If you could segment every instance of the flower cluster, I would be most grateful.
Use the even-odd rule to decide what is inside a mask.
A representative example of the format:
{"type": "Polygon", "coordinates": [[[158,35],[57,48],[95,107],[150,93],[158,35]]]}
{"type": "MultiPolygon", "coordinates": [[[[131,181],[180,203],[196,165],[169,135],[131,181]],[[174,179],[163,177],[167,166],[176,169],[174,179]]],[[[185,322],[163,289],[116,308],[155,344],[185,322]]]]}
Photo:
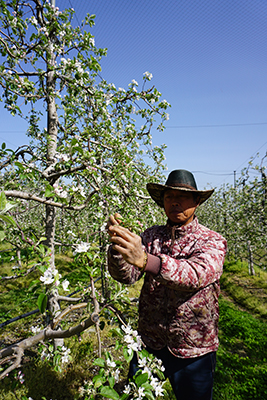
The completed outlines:
{"type": "MultiPolygon", "coordinates": [[[[50,266],[44,273],[44,275],[40,277],[40,281],[44,283],[46,285],[52,284],[55,280],[56,275],[58,274],[58,270],[56,269],[52,269],[50,266]]],[[[61,275],[58,276],[61,277],[61,275]]]]}
{"type": "Polygon", "coordinates": [[[19,371],[17,376],[16,379],[22,384],[23,384],[25,380],[24,379],[24,374],[20,371],[19,371]]]}
{"type": "MultiPolygon", "coordinates": [[[[54,286],[59,286],[60,284],[60,280],[62,276],[63,275],[59,274],[57,269],[50,267],[44,272],[44,275],[40,277],[40,281],[44,283],[45,285],[49,285],[53,283],[56,285],[54,286]]],[[[69,281],[65,279],[62,283],[63,288],[65,291],[69,290],[68,288],[69,284],[69,281]]]]}
{"type": "Polygon", "coordinates": [[[144,78],[142,79],[147,79],[149,82],[153,77],[152,73],[150,73],[147,71],[143,74],[144,78]]]}
{"type": "Polygon", "coordinates": [[[122,325],[122,330],[125,332],[124,341],[127,345],[129,355],[130,353],[131,355],[132,351],[140,351],[141,349],[141,337],[139,336],[137,331],[132,329],[129,324],[126,326],[122,325]]]}
{"type": "Polygon", "coordinates": [[[60,186],[56,183],[52,186],[54,187],[55,194],[61,198],[67,198],[68,193],[67,192],[66,190],[65,190],[60,186]]]}
{"type": "Polygon", "coordinates": [[[52,361],[52,362],[54,366],[68,363],[71,359],[71,355],[70,357],[71,350],[65,346],[59,347],[55,350],[54,349],[52,345],[47,346],[49,347],[43,346],[41,346],[41,355],[40,353],[41,360],[52,361]]]}
{"type": "Polygon", "coordinates": [[[64,346],[62,346],[61,351],[62,351],[61,358],[61,362],[62,364],[67,363],[70,361],[70,354],[71,350],[64,346]]]}
{"type": "MultiPolygon", "coordinates": [[[[164,368],[161,360],[159,360],[145,350],[141,348],[141,339],[136,330],[133,330],[130,325],[123,326],[119,329],[114,329],[113,333],[118,335],[119,341],[117,344],[118,348],[123,347],[123,353],[126,361],[129,362],[132,357],[134,350],[137,354],[138,360],[138,370],[133,378],[122,389],[121,398],[126,399],[130,398],[135,400],[150,399],[155,399],[159,397],[163,397],[165,393],[163,386],[165,378],[163,374],[164,368]]],[[[110,398],[118,398],[119,394],[115,389],[115,384],[119,382],[120,374],[125,364],[119,360],[114,360],[112,355],[107,351],[104,358],[98,358],[94,360],[94,365],[100,368],[95,371],[94,378],[89,382],[84,382],[83,386],[78,389],[80,397],[87,395],[90,400],[94,399],[97,394],[110,398]]]]}

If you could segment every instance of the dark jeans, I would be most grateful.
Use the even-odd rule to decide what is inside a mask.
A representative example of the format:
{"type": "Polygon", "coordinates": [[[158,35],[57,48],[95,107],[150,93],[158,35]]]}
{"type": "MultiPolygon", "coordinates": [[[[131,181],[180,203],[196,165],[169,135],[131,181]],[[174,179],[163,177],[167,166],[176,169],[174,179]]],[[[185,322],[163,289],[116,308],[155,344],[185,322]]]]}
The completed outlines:
{"type": "MultiPolygon", "coordinates": [[[[168,377],[176,397],[179,400],[212,400],[212,396],[214,376],[216,361],[216,353],[212,352],[196,358],[183,359],[173,356],[166,347],[158,351],[153,350],[149,348],[145,348],[151,353],[154,354],[157,358],[161,359],[165,368],[165,376],[168,377]]],[[[138,369],[138,363],[136,354],[135,354],[130,364],[129,377],[132,377],[138,369]]]]}

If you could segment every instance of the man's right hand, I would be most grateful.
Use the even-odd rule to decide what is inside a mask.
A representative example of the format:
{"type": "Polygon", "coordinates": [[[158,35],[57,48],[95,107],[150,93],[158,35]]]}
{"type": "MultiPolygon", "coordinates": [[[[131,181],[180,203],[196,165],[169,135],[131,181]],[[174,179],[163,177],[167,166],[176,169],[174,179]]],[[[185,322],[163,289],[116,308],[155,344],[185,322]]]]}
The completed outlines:
{"type": "Polygon", "coordinates": [[[108,232],[110,236],[110,240],[113,245],[113,249],[118,252],[123,256],[124,260],[130,264],[134,265],[140,269],[143,269],[146,254],[143,249],[141,237],[128,229],[120,225],[123,219],[121,215],[117,213],[113,214],[115,215],[110,216],[108,222],[106,226],[108,232]]]}

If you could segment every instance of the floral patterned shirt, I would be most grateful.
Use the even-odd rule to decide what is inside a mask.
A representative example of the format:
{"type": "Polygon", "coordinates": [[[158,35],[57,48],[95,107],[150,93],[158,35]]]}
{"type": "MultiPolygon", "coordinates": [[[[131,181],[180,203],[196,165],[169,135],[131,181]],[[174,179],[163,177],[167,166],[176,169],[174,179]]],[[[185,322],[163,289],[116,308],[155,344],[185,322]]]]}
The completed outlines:
{"type": "MultiPolygon", "coordinates": [[[[174,356],[185,358],[197,357],[212,351],[216,351],[218,347],[218,323],[219,315],[218,298],[220,290],[219,280],[223,270],[224,259],[226,252],[226,240],[219,234],[201,225],[196,217],[191,223],[182,227],[172,226],[168,224],[163,226],[154,226],[146,230],[142,235],[143,246],[149,254],[159,257],[161,261],[160,269],[156,275],[150,272],[145,272],[144,282],[139,299],[139,319],[138,330],[145,344],[158,351],[166,345],[174,356]]],[[[111,246],[108,255],[109,271],[114,279],[127,284],[133,284],[144,275],[139,269],[127,263],[119,253],[113,253],[111,246]]]]}

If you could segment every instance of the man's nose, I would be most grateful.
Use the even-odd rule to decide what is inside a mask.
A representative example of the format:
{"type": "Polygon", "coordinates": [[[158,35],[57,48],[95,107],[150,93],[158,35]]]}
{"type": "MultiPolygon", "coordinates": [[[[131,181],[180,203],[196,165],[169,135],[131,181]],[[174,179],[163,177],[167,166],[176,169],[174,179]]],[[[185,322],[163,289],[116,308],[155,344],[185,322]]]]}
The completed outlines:
{"type": "Polygon", "coordinates": [[[180,204],[180,199],[178,198],[174,198],[172,203],[175,204],[181,205],[180,204]]]}

